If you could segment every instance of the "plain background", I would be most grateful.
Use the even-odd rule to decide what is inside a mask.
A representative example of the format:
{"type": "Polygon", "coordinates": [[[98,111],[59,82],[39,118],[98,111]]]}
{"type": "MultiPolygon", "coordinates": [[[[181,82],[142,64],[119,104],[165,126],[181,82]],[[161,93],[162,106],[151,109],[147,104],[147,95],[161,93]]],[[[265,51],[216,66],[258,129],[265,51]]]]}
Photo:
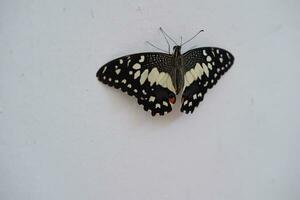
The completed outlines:
{"type": "Polygon", "coordinates": [[[296,200],[300,199],[299,124],[299,95],[300,9],[300,0],[242,0],[220,1],[212,0],[178,1],[144,0],[102,1],[48,0],[8,1],[0,2],[0,132],[0,200],[63,200],[67,199],[78,200],[94,199],[109,200],[242,200],[296,200]],[[165,49],[167,45],[157,29],[161,26],[178,41],[182,34],[185,41],[200,29],[206,30],[184,48],[183,52],[195,46],[215,46],[227,49],[235,55],[236,61],[232,68],[205,97],[201,104],[192,115],[181,114],[177,103],[173,112],[167,116],[154,118],[137,104],[135,99],[98,82],[95,75],[100,66],[112,59],[125,54],[156,50],[144,43],[148,40],[165,49]]]}

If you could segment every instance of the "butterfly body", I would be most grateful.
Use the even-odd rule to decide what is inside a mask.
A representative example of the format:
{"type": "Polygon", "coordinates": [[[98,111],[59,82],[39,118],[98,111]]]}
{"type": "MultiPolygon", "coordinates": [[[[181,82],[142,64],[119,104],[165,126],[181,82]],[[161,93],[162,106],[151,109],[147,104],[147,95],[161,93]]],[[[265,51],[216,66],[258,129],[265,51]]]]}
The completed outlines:
{"type": "Polygon", "coordinates": [[[176,94],[178,95],[182,89],[184,84],[184,80],[183,75],[184,75],[183,64],[183,59],[181,53],[181,46],[174,46],[173,50],[174,50],[173,56],[174,70],[174,74],[175,74],[173,82],[176,90],[176,94]]]}
{"type": "Polygon", "coordinates": [[[186,113],[193,112],[195,107],[202,101],[207,89],[211,88],[217,81],[230,67],[233,64],[234,58],[232,54],[225,50],[220,48],[208,47],[193,49],[181,55],[181,46],[174,46],[173,50],[173,54],[169,54],[156,52],[139,53],[121,57],[109,62],[101,67],[96,75],[101,82],[120,89],[128,94],[137,98],[139,104],[143,104],[145,111],[150,110],[153,115],[158,114],[162,115],[171,111],[172,107],[176,100],[176,96],[182,91],[182,102],[181,111],[186,113]]]}

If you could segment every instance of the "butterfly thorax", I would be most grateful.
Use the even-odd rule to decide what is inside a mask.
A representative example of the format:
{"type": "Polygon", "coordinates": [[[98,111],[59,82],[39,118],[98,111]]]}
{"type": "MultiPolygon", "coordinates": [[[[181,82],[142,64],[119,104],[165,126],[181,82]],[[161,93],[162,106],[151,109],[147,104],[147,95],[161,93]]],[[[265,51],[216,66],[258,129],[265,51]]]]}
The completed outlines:
{"type": "Polygon", "coordinates": [[[183,89],[184,81],[183,70],[182,63],[183,61],[181,53],[181,46],[174,46],[173,49],[174,50],[173,54],[174,62],[175,74],[172,78],[176,92],[176,94],[180,94],[178,93],[183,89]]]}

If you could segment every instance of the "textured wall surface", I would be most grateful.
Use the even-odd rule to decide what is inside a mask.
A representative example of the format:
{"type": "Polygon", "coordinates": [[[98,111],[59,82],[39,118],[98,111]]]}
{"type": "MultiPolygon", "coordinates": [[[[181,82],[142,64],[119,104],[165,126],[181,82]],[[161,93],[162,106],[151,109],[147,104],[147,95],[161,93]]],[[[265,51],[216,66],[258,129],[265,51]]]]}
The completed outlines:
{"type": "Polygon", "coordinates": [[[300,26],[300,3],[296,0],[231,0],[227,1],[207,0],[183,1],[139,0],[81,1],[77,0],[13,1],[5,0],[0,2],[0,200],[83,200],[90,199],[113,200],[214,200],[300,200],[299,122],[300,106],[299,78],[300,26]],[[112,59],[125,54],[156,50],[144,43],[148,40],[165,49],[167,45],[157,29],[161,26],[178,41],[181,35],[185,40],[201,29],[206,30],[184,48],[183,52],[195,46],[215,46],[227,49],[235,55],[235,63],[213,89],[208,91],[204,100],[191,116],[179,112],[179,101],[171,113],[164,117],[153,117],[139,106],[135,99],[98,82],[95,75],[100,66],[112,59]]]}

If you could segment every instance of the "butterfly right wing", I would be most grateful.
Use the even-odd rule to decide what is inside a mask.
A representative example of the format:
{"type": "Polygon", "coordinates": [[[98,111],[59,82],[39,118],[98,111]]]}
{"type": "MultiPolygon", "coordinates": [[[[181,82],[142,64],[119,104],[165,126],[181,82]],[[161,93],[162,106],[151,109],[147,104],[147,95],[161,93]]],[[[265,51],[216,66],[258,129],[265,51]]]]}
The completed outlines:
{"type": "Polygon", "coordinates": [[[104,83],[128,93],[128,95],[137,97],[138,103],[143,105],[146,111],[150,110],[152,115],[158,114],[162,115],[171,111],[172,110],[170,98],[175,98],[175,90],[171,78],[174,67],[172,67],[172,55],[161,53],[138,53],[140,54],[135,54],[118,58],[106,64],[100,68],[96,75],[100,81],[104,83]]]}
{"type": "Polygon", "coordinates": [[[234,61],[234,58],[232,54],[224,49],[212,47],[204,47],[202,48],[193,49],[183,54],[183,64],[185,73],[184,76],[184,87],[182,97],[182,102],[181,111],[186,113],[193,112],[194,110],[202,100],[207,90],[213,87],[224,73],[230,68],[234,61]]]}

